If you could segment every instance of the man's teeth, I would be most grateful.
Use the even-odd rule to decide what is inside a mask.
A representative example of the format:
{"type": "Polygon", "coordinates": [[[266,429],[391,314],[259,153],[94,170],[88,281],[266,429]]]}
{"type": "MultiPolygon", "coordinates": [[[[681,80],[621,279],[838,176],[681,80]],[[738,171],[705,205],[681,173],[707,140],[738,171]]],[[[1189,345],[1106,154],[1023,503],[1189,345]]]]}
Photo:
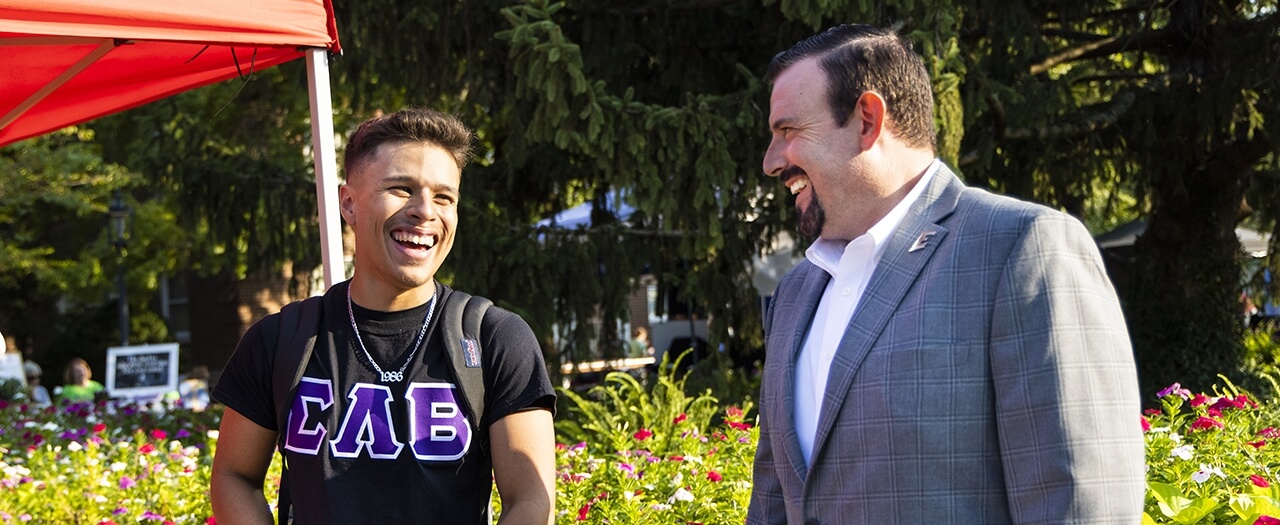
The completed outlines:
{"type": "Polygon", "coordinates": [[[793,195],[795,195],[807,187],[808,183],[806,179],[796,179],[787,185],[793,195]]]}
{"type": "Polygon", "coordinates": [[[393,239],[400,242],[406,242],[423,246],[430,248],[435,245],[436,239],[434,236],[411,235],[402,233],[393,234],[393,239]]]}

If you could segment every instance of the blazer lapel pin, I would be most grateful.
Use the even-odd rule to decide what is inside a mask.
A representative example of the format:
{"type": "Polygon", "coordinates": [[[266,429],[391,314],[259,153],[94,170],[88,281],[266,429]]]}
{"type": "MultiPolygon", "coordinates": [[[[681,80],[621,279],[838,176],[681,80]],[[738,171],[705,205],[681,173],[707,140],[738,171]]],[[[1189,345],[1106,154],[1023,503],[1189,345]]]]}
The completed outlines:
{"type": "Polygon", "coordinates": [[[917,238],[908,250],[908,253],[920,250],[927,246],[929,242],[937,232],[936,230],[931,230],[923,233],[917,238]]]}

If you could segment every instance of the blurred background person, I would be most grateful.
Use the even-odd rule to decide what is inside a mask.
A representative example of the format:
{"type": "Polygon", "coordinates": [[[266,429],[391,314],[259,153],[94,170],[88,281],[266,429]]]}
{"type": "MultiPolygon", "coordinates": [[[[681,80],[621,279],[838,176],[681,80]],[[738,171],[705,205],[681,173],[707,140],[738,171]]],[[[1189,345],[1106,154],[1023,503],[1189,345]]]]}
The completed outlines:
{"type": "Polygon", "coordinates": [[[34,404],[48,404],[52,401],[48,390],[40,384],[42,377],[42,368],[36,363],[32,361],[27,361],[23,365],[27,383],[27,391],[30,401],[34,404]]]}
{"type": "Polygon", "coordinates": [[[92,372],[87,362],[81,358],[73,358],[66,366],[64,370],[64,378],[65,384],[55,389],[55,395],[69,402],[92,402],[100,393],[104,392],[104,386],[99,382],[92,380],[92,372]]]}
{"type": "Polygon", "coordinates": [[[183,407],[198,411],[204,410],[209,404],[208,378],[209,374],[207,366],[203,365],[197,365],[191,369],[186,378],[178,386],[179,397],[183,407]]]}

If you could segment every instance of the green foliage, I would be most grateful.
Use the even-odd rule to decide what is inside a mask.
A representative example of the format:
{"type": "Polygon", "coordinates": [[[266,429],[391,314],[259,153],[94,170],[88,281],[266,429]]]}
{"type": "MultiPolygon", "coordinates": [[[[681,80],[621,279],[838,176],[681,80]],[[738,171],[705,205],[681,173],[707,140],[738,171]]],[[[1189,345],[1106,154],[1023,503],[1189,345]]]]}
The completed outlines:
{"type": "Polygon", "coordinates": [[[27,399],[26,390],[22,381],[15,378],[0,378],[0,400],[7,401],[21,401],[27,399]]]}
{"type": "Polygon", "coordinates": [[[751,466],[759,431],[744,421],[745,411],[733,405],[722,412],[709,390],[692,398],[685,393],[685,376],[678,372],[680,360],[663,363],[655,385],[648,391],[633,377],[620,371],[609,374],[604,384],[593,388],[585,397],[567,389],[560,392],[572,402],[571,417],[558,420],[557,491],[558,524],[586,521],[594,523],[686,523],[727,524],[743,522],[750,499],[751,466]]]}
{"type": "Polygon", "coordinates": [[[1271,331],[1265,330],[1250,330],[1245,332],[1243,342],[1243,360],[1241,385],[1249,391],[1258,393],[1261,398],[1272,399],[1280,396],[1280,341],[1275,340],[1271,331]]]}
{"type": "Polygon", "coordinates": [[[654,432],[654,437],[644,445],[652,453],[661,455],[670,453],[679,438],[676,420],[685,421],[698,428],[707,428],[718,411],[717,399],[707,390],[694,397],[687,396],[685,388],[687,375],[678,371],[680,363],[687,353],[671,361],[664,357],[655,385],[648,388],[633,376],[624,372],[610,372],[602,385],[592,387],[585,396],[561,387],[558,391],[569,401],[572,417],[559,419],[556,424],[558,434],[570,442],[584,441],[611,451],[631,450],[635,443],[634,434],[642,429],[654,432]]]}

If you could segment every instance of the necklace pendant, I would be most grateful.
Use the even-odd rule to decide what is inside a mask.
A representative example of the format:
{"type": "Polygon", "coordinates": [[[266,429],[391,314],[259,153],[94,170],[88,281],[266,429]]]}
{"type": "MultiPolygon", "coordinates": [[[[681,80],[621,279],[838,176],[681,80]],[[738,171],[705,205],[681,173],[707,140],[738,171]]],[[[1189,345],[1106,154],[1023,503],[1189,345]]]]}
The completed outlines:
{"type": "Polygon", "coordinates": [[[403,381],[403,372],[397,371],[382,371],[381,374],[381,381],[385,383],[397,383],[403,381]]]}

